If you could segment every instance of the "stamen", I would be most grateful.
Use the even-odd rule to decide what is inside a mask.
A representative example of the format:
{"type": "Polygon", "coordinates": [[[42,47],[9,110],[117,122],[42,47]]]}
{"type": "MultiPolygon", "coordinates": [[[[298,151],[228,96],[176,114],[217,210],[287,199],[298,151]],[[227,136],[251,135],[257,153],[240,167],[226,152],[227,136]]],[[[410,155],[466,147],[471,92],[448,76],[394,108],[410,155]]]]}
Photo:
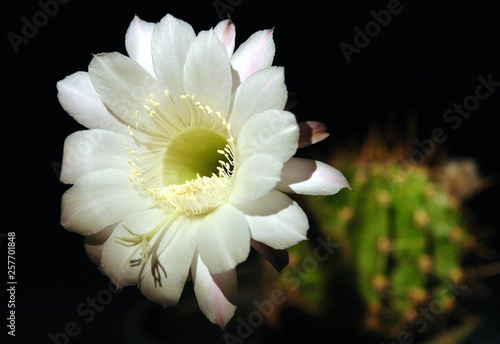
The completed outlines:
{"type": "Polygon", "coordinates": [[[188,215],[195,215],[207,212],[219,204],[225,198],[227,194],[226,190],[229,185],[229,176],[222,174],[216,177],[215,173],[212,177],[202,177],[198,175],[197,178],[180,185],[170,185],[162,190],[149,188],[146,190],[162,207],[174,209],[188,215]]]}
{"type": "Polygon", "coordinates": [[[124,228],[132,237],[119,237],[115,239],[120,244],[127,247],[131,247],[138,246],[136,250],[130,255],[127,261],[132,268],[139,265],[145,265],[150,257],[151,251],[150,242],[159,231],[167,227],[168,222],[175,218],[175,216],[180,212],[174,211],[167,216],[164,220],[147,233],[141,234],[137,234],[133,232],[128,228],[124,226],[124,228]],[[140,258],[138,259],[131,259],[136,255],[139,250],[141,251],[140,258]]]}
{"type": "MultiPolygon", "coordinates": [[[[222,114],[197,100],[195,96],[186,94],[179,97],[187,102],[185,109],[188,113],[179,114],[167,90],[163,92],[168,102],[167,107],[161,105],[159,100],[152,93],[145,101],[144,108],[148,113],[147,121],[141,121],[139,111],[135,111],[139,120],[135,125],[135,130],[142,135],[135,136],[138,143],[147,147],[147,151],[141,151],[134,155],[134,159],[126,161],[135,167],[130,171],[132,175],[129,179],[134,186],[143,185],[144,189],[161,207],[188,215],[195,215],[211,211],[224,201],[227,196],[232,177],[235,157],[234,139],[230,131],[231,127],[222,114]],[[214,169],[218,172],[203,176],[198,173],[195,178],[181,183],[175,182],[182,177],[175,176],[176,170],[175,165],[179,160],[182,164],[182,158],[171,158],[167,171],[162,164],[164,154],[172,140],[188,130],[196,129],[214,131],[211,135],[220,136],[226,140],[225,146],[215,151],[223,157],[214,169]],[[166,187],[157,187],[164,173],[175,173],[170,177],[166,176],[166,187]],[[137,166],[137,159],[136,154],[141,157],[141,163],[137,166]],[[175,113],[165,113],[165,109],[169,109],[175,113]]],[[[177,139],[176,144],[190,144],[188,139],[177,139]]],[[[136,153],[125,141],[125,147],[130,154],[136,153]]],[[[173,153],[172,157],[177,157],[179,153],[184,154],[185,149],[179,148],[178,153],[173,153]]],[[[127,126],[131,135],[135,134],[130,126],[127,126]]]]}

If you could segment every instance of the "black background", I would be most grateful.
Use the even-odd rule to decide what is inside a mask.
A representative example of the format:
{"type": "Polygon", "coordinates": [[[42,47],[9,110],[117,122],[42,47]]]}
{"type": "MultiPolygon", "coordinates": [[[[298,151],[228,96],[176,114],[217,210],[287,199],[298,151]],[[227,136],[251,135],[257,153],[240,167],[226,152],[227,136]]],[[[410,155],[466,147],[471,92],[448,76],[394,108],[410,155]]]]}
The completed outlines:
{"type": "MultiPolygon", "coordinates": [[[[386,9],[387,1],[231,1],[239,5],[228,9],[237,28],[237,46],[255,31],[275,27],[274,37],[277,49],[274,65],[285,66],[287,88],[297,94],[299,103],[293,110],[299,120],[321,120],[328,125],[332,137],[303,154],[326,154],[333,148],[344,147],[361,140],[373,123],[395,123],[402,129],[410,112],[417,117],[418,139],[430,138],[433,128],[442,128],[449,137],[439,148],[453,157],[475,157],[483,176],[498,177],[499,163],[498,151],[500,87],[455,130],[442,119],[445,111],[474,93],[479,76],[487,77],[491,72],[493,80],[500,81],[500,1],[401,1],[402,11],[358,54],[353,54],[351,64],[347,62],[339,47],[341,41],[353,45],[355,26],[362,28],[373,19],[369,11],[386,9]]],[[[149,22],[158,22],[167,12],[188,22],[198,31],[215,26],[220,19],[212,1],[94,1],[72,0],[60,7],[57,14],[15,53],[7,37],[9,31],[21,35],[23,17],[32,18],[41,8],[36,1],[7,1],[1,4],[2,83],[1,124],[3,219],[1,233],[16,232],[17,291],[16,296],[17,337],[13,343],[50,343],[47,333],[63,331],[66,323],[76,321],[82,332],[69,343],[125,343],[131,332],[127,332],[126,312],[147,302],[137,290],[131,287],[114,296],[113,301],[88,324],[76,312],[77,306],[108,286],[108,280],[87,260],[81,236],[65,231],[59,224],[60,199],[67,186],[59,183],[57,175],[65,137],[83,128],[63,111],[57,100],[56,82],[79,70],[86,71],[92,53],[116,51],[125,53],[124,36],[127,28],[135,13],[149,22]]],[[[474,224],[498,230],[500,188],[495,185],[472,199],[467,205],[475,215],[474,224]]],[[[221,340],[222,332],[202,319],[200,327],[177,328],[166,323],[166,330],[179,338],[197,333],[204,339],[203,330],[221,340]]],[[[1,239],[2,264],[6,265],[6,240],[1,239]]],[[[498,297],[493,296],[483,303],[493,309],[498,297]]],[[[486,343],[494,343],[485,328],[482,335],[486,343]]],[[[496,236],[489,238],[490,247],[498,248],[496,236]]],[[[308,333],[308,328],[295,328],[294,333],[308,333]]],[[[343,339],[333,336],[328,342],[343,343],[343,339]]],[[[494,313],[486,313],[493,324],[496,320],[494,313]]],[[[0,329],[3,335],[7,330],[2,319],[0,329]]],[[[6,302],[2,302],[0,314],[4,314],[6,302]]],[[[488,283],[494,287],[495,279],[487,279],[488,283]]]]}

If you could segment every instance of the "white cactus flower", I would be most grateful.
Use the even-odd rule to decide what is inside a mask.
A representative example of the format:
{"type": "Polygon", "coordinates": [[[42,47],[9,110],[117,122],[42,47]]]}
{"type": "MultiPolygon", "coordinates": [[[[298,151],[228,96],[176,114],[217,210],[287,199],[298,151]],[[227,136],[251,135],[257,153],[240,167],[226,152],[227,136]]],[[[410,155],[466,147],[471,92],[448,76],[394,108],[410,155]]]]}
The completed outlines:
{"type": "Polygon", "coordinates": [[[287,97],[283,68],[271,66],[275,51],[272,30],[257,31],[234,52],[235,28],[230,20],[222,21],[213,29],[196,34],[186,22],[167,15],[156,25],[135,17],[127,31],[125,43],[129,58],[117,52],[94,55],[87,72],[76,72],[58,83],[58,97],[64,109],[88,130],[73,133],[65,141],[61,181],[73,185],[62,197],[62,225],[67,229],[86,236],[85,247],[90,257],[117,287],[137,285],[146,297],[165,306],[177,304],[187,278],[191,276],[199,306],[210,321],[224,327],[235,312],[237,284],[235,266],[247,258],[252,241],[261,248],[284,249],[306,238],[308,222],[304,211],[283,192],[311,194],[332,194],[349,185],[340,172],[318,161],[292,158],[298,148],[327,137],[324,126],[314,121],[298,125],[293,114],[284,110],[287,97]]]}

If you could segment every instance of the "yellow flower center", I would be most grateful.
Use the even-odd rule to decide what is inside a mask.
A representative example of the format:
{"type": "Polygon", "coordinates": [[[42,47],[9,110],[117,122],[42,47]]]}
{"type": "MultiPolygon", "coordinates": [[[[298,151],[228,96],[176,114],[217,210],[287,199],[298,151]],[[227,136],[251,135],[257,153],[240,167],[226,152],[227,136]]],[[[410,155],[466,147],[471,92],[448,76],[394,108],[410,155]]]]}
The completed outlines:
{"type": "MultiPolygon", "coordinates": [[[[161,207],[189,215],[195,215],[208,212],[214,209],[226,199],[233,169],[234,155],[234,140],[230,131],[230,126],[219,112],[214,111],[208,106],[204,106],[192,96],[186,95],[180,98],[184,100],[183,113],[171,114],[172,110],[179,111],[174,107],[166,107],[161,105],[155,96],[151,95],[145,106],[155,124],[153,138],[146,129],[143,136],[135,135],[137,142],[151,147],[149,152],[144,153],[143,171],[139,172],[141,164],[141,158],[130,162],[135,166],[131,171],[134,176],[131,180],[135,185],[145,187],[148,193],[161,207]],[[160,137],[155,133],[163,133],[160,137]]],[[[135,124],[138,131],[141,125],[148,127],[150,133],[152,124],[147,124],[143,122],[135,124]]],[[[169,94],[165,91],[165,97],[170,98],[169,94]]],[[[132,136],[134,134],[129,126],[132,136]]]]}
{"type": "Polygon", "coordinates": [[[187,129],[171,139],[164,156],[163,167],[162,186],[168,186],[174,184],[181,184],[188,180],[195,179],[198,175],[205,176],[212,176],[213,173],[217,173],[217,168],[219,165],[220,155],[218,151],[223,150],[228,141],[219,134],[210,129],[196,127],[187,129]]]}

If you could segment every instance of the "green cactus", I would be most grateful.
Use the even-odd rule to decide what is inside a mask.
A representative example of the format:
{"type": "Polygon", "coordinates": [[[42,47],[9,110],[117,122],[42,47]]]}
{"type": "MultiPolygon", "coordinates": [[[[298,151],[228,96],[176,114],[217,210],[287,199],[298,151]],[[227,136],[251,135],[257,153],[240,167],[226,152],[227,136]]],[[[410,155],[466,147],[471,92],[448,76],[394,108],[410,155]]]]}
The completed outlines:
{"type": "MultiPolygon", "coordinates": [[[[452,194],[432,176],[430,167],[405,165],[392,158],[380,159],[376,158],[366,159],[366,153],[363,159],[344,158],[344,165],[335,164],[351,183],[352,191],[344,190],[334,197],[316,197],[308,199],[308,208],[316,223],[321,236],[330,236],[341,243],[341,261],[331,260],[309,275],[301,276],[302,283],[298,291],[304,299],[317,305],[319,309],[325,308],[325,301],[329,299],[327,281],[334,283],[346,279],[345,271],[351,271],[357,292],[365,304],[364,326],[386,337],[393,337],[405,329],[411,328],[414,321],[418,320],[420,310],[431,305],[436,309],[433,316],[443,319],[454,307],[456,292],[463,282],[462,259],[467,240],[464,219],[460,210],[460,198],[452,194]]],[[[292,264],[288,268],[292,273],[299,261],[312,253],[314,241],[302,243],[289,250],[292,264]]]]}

